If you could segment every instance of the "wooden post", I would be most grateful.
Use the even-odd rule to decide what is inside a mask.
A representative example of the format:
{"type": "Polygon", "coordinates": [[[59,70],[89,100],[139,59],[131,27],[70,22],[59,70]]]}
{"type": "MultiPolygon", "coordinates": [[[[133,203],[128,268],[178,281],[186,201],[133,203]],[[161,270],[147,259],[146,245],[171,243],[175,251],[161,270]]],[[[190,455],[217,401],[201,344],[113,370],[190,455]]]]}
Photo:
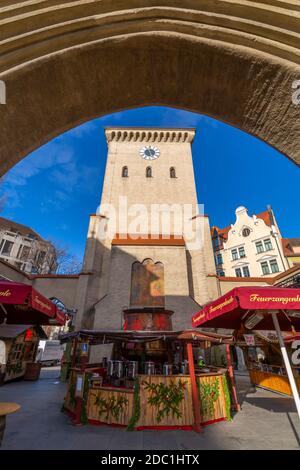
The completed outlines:
{"type": "Polygon", "coordinates": [[[276,330],[283,359],[287,374],[291,388],[296,407],[299,419],[300,419],[300,399],[299,394],[291,366],[282,335],[280,327],[277,316],[278,311],[271,311],[273,322],[276,330]]]}
{"type": "Polygon", "coordinates": [[[85,375],[83,370],[81,373],[76,375],[75,390],[75,416],[73,420],[73,424],[79,426],[77,425],[82,425],[81,420],[81,416],[83,401],[84,389],[85,375]],[[78,386],[78,382],[80,379],[80,383],[81,387],[79,390],[78,386]]]}
{"type": "Polygon", "coordinates": [[[71,368],[74,368],[75,367],[76,355],[77,346],[78,340],[76,336],[75,338],[73,344],[71,360],[71,368]]]}
{"type": "Polygon", "coordinates": [[[196,380],[194,364],[193,355],[192,343],[188,342],[186,346],[187,353],[189,365],[189,372],[191,383],[192,397],[194,416],[194,429],[197,433],[202,431],[201,425],[201,421],[200,404],[197,385],[196,380]]]}
{"type": "Polygon", "coordinates": [[[81,426],[82,425],[81,421],[82,403],[82,398],[80,397],[76,397],[75,400],[76,400],[75,411],[75,415],[73,420],[72,423],[77,426],[81,426]]]}
{"type": "Polygon", "coordinates": [[[232,388],[233,402],[234,409],[239,412],[241,409],[240,404],[239,406],[236,388],[236,384],[234,374],[234,372],[231,359],[230,349],[230,345],[226,343],[226,351],[228,370],[232,388]]]}

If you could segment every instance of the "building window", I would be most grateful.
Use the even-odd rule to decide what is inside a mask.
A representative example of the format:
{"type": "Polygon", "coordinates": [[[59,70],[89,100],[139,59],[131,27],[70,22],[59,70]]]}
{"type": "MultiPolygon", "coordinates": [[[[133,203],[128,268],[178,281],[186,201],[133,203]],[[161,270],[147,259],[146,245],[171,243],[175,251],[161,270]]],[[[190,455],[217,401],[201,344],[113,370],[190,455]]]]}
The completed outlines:
{"type": "Polygon", "coordinates": [[[265,251],[273,250],[271,249],[273,248],[272,245],[271,240],[269,239],[265,239],[267,240],[264,240],[265,251]]]}
{"type": "Polygon", "coordinates": [[[262,242],[263,241],[259,241],[255,243],[257,252],[257,254],[264,252],[264,248],[262,242]]]}
{"type": "Polygon", "coordinates": [[[261,265],[263,275],[267,275],[270,274],[270,270],[269,267],[268,262],[262,262],[261,265]]]}
{"type": "Polygon", "coordinates": [[[220,242],[219,237],[215,237],[212,239],[213,245],[214,248],[218,248],[220,246],[220,242]]]}
{"type": "Polygon", "coordinates": [[[231,249],[232,259],[233,260],[237,260],[238,258],[238,253],[237,249],[233,249],[232,251],[231,249]]]}
{"type": "Polygon", "coordinates": [[[36,236],[34,234],[30,233],[27,235],[29,239],[34,240],[36,239],[36,236]]]}
{"type": "Polygon", "coordinates": [[[20,244],[17,255],[17,258],[20,258],[23,246],[24,245],[20,244]]]}
{"type": "Polygon", "coordinates": [[[41,268],[44,263],[46,255],[46,252],[44,251],[40,251],[37,258],[37,263],[41,268]]]}
{"type": "Polygon", "coordinates": [[[126,166],[125,165],[122,169],[122,177],[128,177],[128,167],[126,166]]]}
{"type": "Polygon", "coordinates": [[[223,264],[223,258],[221,253],[218,253],[216,256],[216,264],[219,265],[223,264]]]}
{"type": "Polygon", "coordinates": [[[248,237],[250,235],[251,231],[249,228],[244,228],[242,231],[243,238],[244,237],[248,237]]]}
{"type": "Polygon", "coordinates": [[[271,271],[272,273],[276,273],[279,272],[279,269],[277,261],[274,259],[275,260],[271,260],[270,263],[271,271]]]}
{"type": "Polygon", "coordinates": [[[176,171],[174,167],[171,167],[170,170],[170,178],[176,178],[176,171]]]}
{"type": "Polygon", "coordinates": [[[250,277],[250,272],[248,266],[246,266],[242,268],[243,272],[243,276],[246,277],[250,277]]]}
{"type": "Polygon", "coordinates": [[[245,258],[246,256],[244,247],[239,247],[238,249],[240,259],[241,258],[245,258]]]}
{"type": "Polygon", "coordinates": [[[152,176],[152,169],[151,167],[147,167],[146,170],[146,176],[147,178],[151,178],[152,176]]]}
{"type": "Polygon", "coordinates": [[[22,251],[20,255],[20,259],[24,261],[27,261],[28,258],[30,253],[30,247],[28,246],[23,246],[22,249],[22,251]]]}
{"type": "Polygon", "coordinates": [[[225,272],[222,270],[218,272],[218,276],[223,277],[225,276],[225,272]]]}
{"type": "Polygon", "coordinates": [[[2,252],[1,254],[5,256],[10,256],[11,251],[13,246],[13,242],[6,240],[5,241],[3,247],[2,252]]]}
{"type": "Polygon", "coordinates": [[[10,362],[12,362],[17,361],[21,359],[23,355],[23,343],[15,343],[10,353],[9,358],[10,362]]]}
{"type": "Polygon", "coordinates": [[[235,271],[236,277],[242,277],[242,272],[240,268],[236,268],[235,271]]]}

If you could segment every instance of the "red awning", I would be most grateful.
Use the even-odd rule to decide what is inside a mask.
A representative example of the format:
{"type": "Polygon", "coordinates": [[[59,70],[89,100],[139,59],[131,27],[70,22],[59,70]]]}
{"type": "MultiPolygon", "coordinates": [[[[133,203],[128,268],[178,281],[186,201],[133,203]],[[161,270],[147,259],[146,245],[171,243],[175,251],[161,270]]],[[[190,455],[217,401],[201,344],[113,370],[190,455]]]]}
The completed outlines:
{"type": "Polygon", "coordinates": [[[31,286],[21,283],[6,281],[0,281],[0,304],[2,304],[2,308],[0,308],[0,324],[6,319],[6,324],[27,324],[48,325],[57,324],[62,325],[65,323],[66,319],[65,315],[47,298],[41,294],[31,286]]]}
{"type": "Polygon", "coordinates": [[[295,334],[293,335],[284,337],[284,342],[287,343],[293,343],[295,341],[300,341],[300,334],[295,334]]]}
{"type": "Polygon", "coordinates": [[[248,328],[258,330],[274,330],[274,325],[269,311],[279,310],[278,318],[281,329],[285,331],[300,330],[300,289],[289,288],[257,287],[239,287],[230,291],[215,301],[210,303],[192,317],[192,323],[193,327],[199,327],[197,326],[219,328],[238,329],[243,324],[249,325],[248,328]]]}

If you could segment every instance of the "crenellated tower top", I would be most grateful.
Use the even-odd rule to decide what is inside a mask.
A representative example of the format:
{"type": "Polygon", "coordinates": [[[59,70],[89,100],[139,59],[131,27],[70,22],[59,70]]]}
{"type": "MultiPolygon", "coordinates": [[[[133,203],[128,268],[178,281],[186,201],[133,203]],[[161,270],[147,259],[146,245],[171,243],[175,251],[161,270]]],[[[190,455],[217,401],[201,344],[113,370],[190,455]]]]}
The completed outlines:
{"type": "Polygon", "coordinates": [[[117,127],[115,128],[106,128],[105,131],[106,138],[108,143],[113,141],[118,142],[161,142],[176,143],[180,142],[185,143],[192,143],[195,135],[195,128],[145,128],[123,127],[117,127]]]}

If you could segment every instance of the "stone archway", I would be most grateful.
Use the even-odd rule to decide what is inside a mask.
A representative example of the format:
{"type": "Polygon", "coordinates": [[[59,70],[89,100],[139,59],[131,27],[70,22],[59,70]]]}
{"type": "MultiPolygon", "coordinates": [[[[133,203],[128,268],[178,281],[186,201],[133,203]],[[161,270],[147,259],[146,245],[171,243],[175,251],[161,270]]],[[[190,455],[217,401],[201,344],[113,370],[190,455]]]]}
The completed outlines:
{"type": "Polygon", "coordinates": [[[31,151],[68,129],[95,117],[136,106],[161,105],[181,108],[205,114],[235,126],[267,142],[300,165],[300,107],[292,103],[292,82],[300,78],[300,7],[295,1],[271,0],[258,1],[242,0],[144,0],[112,1],[84,0],[26,0],[2,0],[0,11],[1,30],[0,49],[0,79],[6,82],[7,105],[0,105],[0,173],[2,174],[31,151]]]}

